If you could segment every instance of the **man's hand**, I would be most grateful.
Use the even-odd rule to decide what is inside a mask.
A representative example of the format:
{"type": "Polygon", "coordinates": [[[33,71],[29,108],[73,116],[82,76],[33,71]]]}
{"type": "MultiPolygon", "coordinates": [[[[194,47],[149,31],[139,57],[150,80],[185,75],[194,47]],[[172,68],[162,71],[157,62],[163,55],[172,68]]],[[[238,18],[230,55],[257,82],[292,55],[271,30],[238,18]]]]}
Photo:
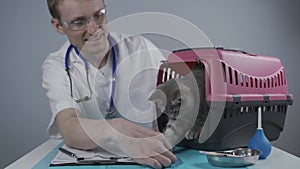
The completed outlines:
{"type": "Polygon", "coordinates": [[[170,151],[172,147],[163,135],[160,133],[147,129],[123,119],[114,119],[109,122],[111,126],[115,129],[115,132],[118,132],[115,139],[116,143],[122,151],[128,156],[134,159],[137,163],[150,166],[154,168],[160,168],[169,166],[177,160],[175,155],[170,151]]]}

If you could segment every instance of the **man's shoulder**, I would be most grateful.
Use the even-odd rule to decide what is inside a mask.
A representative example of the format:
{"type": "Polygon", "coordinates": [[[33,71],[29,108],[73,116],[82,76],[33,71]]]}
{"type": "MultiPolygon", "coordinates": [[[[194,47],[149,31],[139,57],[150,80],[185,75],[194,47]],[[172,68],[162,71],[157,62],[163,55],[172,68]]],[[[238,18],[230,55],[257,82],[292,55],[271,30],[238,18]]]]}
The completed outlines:
{"type": "Polygon", "coordinates": [[[66,41],[55,51],[49,54],[50,55],[59,55],[60,56],[61,55],[65,55],[65,53],[70,44],[70,43],[68,40],[66,41]]]}
{"type": "Polygon", "coordinates": [[[121,33],[110,32],[110,34],[115,40],[117,44],[127,45],[130,46],[134,45],[135,46],[144,46],[148,43],[150,43],[150,41],[143,36],[138,34],[119,34],[121,33]]]}
{"type": "Polygon", "coordinates": [[[165,60],[163,55],[158,47],[157,47],[149,40],[143,36],[138,34],[132,35],[124,34],[120,34],[110,33],[111,36],[116,40],[117,46],[121,60],[127,58],[135,58],[134,61],[132,59],[131,62],[133,64],[139,64],[145,66],[146,64],[151,65],[151,64],[156,66],[155,67],[159,66],[161,60],[165,60]]]}
{"type": "Polygon", "coordinates": [[[69,41],[65,41],[57,50],[50,53],[45,60],[43,64],[51,62],[52,64],[53,62],[60,63],[64,63],[65,56],[66,52],[67,49],[70,44],[69,41]]]}

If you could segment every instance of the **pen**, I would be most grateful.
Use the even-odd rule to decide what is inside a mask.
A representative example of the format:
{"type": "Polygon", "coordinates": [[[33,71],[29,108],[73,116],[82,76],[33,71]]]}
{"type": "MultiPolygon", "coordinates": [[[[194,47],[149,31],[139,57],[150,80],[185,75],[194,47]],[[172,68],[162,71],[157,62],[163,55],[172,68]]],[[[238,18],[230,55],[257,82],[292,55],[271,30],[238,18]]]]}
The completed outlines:
{"type": "Polygon", "coordinates": [[[58,149],[65,154],[69,156],[77,159],[78,161],[79,159],[76,154],[65,149],[61,147],[58,149]]]}
{"type": "MultiPolygon", "coordinates": [[[[90,158],[79,157],[74,153],[72,152],[61,147],[60,146],[59,151],[60,151],[65,154],[69,156],[77,159],[77,161],[85,161],[83,160],[89,161],[92,159],[90,158]]],[[[120,159],[127,159],[130,157],[107,157],[97,154],[95,155],[94,156],[94,157],[98,157],[97,156],[102,158],[106,160],[108,160],[112,162],[120,159]]]]}

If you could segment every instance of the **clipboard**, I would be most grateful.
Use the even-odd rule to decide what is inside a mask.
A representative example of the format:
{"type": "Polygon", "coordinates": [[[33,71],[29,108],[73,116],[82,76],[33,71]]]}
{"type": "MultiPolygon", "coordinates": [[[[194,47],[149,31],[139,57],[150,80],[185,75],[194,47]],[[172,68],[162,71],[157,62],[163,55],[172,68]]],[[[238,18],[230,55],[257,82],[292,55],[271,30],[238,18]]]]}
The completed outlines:
{"type": "Polygon", "coordinates": [[[119,156],[106,151],[100,148],[98,148],[90,150],[82,150],[69,147],[65,145],[64,145],[58,149],[60,150],[52,160],[49,166],[51,167],[54,166],[66,166],[97,165],[136,165],[138,164],[131,159],[131,158],[124,156],[119,156]]]}

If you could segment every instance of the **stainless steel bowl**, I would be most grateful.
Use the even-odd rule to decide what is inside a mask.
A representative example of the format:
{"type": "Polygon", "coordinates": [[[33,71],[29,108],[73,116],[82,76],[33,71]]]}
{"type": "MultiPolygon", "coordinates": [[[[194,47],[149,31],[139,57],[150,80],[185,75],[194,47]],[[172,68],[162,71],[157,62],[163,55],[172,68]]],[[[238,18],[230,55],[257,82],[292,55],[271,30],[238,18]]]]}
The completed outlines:
{"type": "Polygon", "coordinates": [[[259,159],[260,151],[254,149],[242,148],[237,148],[237,149],[225,151],[211,152],[204,152],[202,151],[200,152],[206,154],[208,161],[211,165],[221,167],[241,167],[245,166],[252,165],[259,159]]]}

